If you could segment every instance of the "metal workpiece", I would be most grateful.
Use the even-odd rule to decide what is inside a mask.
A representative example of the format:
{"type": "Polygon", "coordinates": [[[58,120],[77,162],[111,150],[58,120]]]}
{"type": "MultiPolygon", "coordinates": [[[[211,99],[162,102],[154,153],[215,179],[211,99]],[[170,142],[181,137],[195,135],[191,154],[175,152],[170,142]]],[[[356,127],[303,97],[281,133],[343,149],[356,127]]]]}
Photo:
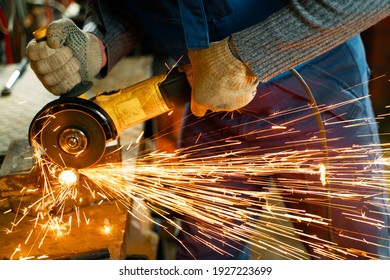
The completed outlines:
{"type": "Polygon", "coordinates": [[[1,164],[0,171],[0,177],[10,176],[11,175],[25,174],[29,174],[34,165],[33,152],[33,148],[29,144],[27,139],[20,139],[18,140],[11,141],[8,149],[5,154],[3,163],[1,164]]]}
{"type": "Polygon", "coordinates": [[[19,139],[11,142],[7,151],[0,169],[0,202],[1,200],[0,207],[4,207],[13,211],[13,213],[17,213],[19,208],[20,210],[23,205],[28,205],[32,200],[39,198],[40,194],[33,191],[37,185],[37,178],[39,178],[39,173],[35,167],[34,169],[33,149],[28,144],[28,139],[19,139]]]}
{"type": "MultiPolygon", "coordinates": [[[[33,153],[27,140],[19,140],[12,142],[1,167],[0,186],[0,237],[0,259],[22,259],[26,258],[37,259],[124,259],[126,256],[124,240],[128,223],[128,207],[116,201],[114,197],[109,197],[105,200],[95,194],[99,189],[85,177],[80,176],[73,186],[66,186],[59,181],[59,174],[66,169],[56,167],[52,164],[37,165],[33,160],[33,153]],[[62,192],[71,190],[72,195],[63,201],[62,192]]],[[[111,162],[120,161],[121,157],[112,152],[109,159],[111,162]]],[[[48,159],[43,159],[46,163],[48,159]]]]}
{"type": "Polygon", "coordinates": [[[65,213],[62,218],[66,222],[62,224],[58,231],[46,229],[43,227],[35,227],[32,216],[21,219],[21,215],[16,216],[14,212],[8,212],[0,214],[0,227],[5,230],[0,231],[0,259],[118,259],[126,259],[125,242],[125,236],[127,224],[127,210],[122,205],[115,205],[108,202],[105,202],[99,205],[93,205],[82,208],[82,220],[77,221],[75,212],[65,213]],[[16,227],[11,227],[16,218],[19,221],[16,227]]]}

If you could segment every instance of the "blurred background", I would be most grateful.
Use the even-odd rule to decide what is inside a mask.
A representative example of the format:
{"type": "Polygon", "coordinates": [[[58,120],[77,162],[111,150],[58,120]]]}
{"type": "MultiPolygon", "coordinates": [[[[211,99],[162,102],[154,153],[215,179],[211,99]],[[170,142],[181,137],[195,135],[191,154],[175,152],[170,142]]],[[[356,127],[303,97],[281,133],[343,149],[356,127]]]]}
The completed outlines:
{"type": "Polygon", "coordinates": [[[0,29],[1,33],[0,42],[0,64],[7,64],[18,63],[25,55],[25,46],[32,38],[32,32],[38,28],[46,25],[50,22],[63,16],[74,18],[77,22],[81,21],[77,18],[83,13],[84,1],[62,0],[0,0],[0,29]]]}

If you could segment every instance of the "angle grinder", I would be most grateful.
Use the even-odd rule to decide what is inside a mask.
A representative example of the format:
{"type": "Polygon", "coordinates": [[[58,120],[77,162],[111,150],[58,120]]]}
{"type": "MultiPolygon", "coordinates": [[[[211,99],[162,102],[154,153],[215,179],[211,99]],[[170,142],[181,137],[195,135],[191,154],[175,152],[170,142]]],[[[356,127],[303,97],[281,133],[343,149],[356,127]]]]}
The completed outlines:
{"type": "Polygon", "coordinates": [[[185,74],[175,67],[167,73],[163,73],[141,82],[123,89],[99,93],[89,100],[76,97],[84,93],[86,86],[78,85],[72,90],[70,95],[66,94],[60,98],[45,105],[34,117],[29,128],[29,137],[30,145],[35,141],[39,144],[46,155],[51,161],[63,167],[81,169],[91,166],[99,162],[105,154],[107,145],[112,141],[117,139],[122,131],[127,128],[172,110],[176,104],[182,104],[190,100],[191,89],[185,74]]]}

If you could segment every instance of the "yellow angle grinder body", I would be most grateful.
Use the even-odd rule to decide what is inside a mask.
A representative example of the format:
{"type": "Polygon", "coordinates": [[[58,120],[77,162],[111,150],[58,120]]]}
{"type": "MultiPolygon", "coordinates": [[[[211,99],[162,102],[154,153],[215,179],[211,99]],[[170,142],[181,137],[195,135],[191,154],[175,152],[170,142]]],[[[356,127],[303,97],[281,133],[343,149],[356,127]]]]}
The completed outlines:
{"type": "Polygon", "coordinates": [[[40,145],[43,151],[51,161],[63,167],[81,169],[94,165],[104,156],[107,144],[116,139],[124,129],[169,111],[174,108],[175,104],[181,104],[189,102],[191,94],[190,86],[184,73],[173,67],[168,73],[164,73],[123,89],[107,92],[103,92],[88,100],[76,97],[62,97],[45,105],[35,116],[30,124],[29,133],[30,146],[35,141],[40,145]]]}

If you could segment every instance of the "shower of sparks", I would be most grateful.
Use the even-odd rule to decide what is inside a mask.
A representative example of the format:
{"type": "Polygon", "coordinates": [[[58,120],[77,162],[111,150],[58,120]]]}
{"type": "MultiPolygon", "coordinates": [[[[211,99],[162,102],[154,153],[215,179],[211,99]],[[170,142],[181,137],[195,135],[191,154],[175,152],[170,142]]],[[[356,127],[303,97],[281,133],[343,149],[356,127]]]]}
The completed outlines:
{"type": "MultiPolygon", "coordinates": [[[[303,249],[290,245],[286,239],[300,241],[313,248],[317,254],[333,259],[342,259],[364,255],[374,259],[380,257],[366,252],[342,247],[334,241],[311,235],[284,223],[289,220],[312,227],[326,228],[335,235],[366,243],[370,236],[336,228],[330,217],[317,215],[301,210],[298,203],[324,206],[339,211],[349,220],[381,229],[390,226],[384,222],[371,217],[361,209],[354,209],[348,202],[364,201],[365,205],[375,206],[379,209],[388,207],[388,201],[379,194],[388,191],[389,172],[384,170],[382,177],[373,175],[382,172],[378,166],[388,168],[390,161],[387,156],[390,144],[382,144],[380,154],[377,145],[355,146],[333,149],[331,155],[325,159],[323,149],[308,149],[296,150],[291,147],[315,143],[320,144],[324,140],[314,137],[302,142],[286,142],[282,152],[273,152],[259,147],[242,148],[240,140],[228,138],[222,143],[197,146],[198,140],[207,132],[203,132],[194,140],[195,145],[187,149],[179,149],[172,153],[157,151],[146,153],[122,162],[103,164],[79,170],[79,175],[73,178],[78,184],[60,181],[66,171],[46,160],[39,146],[34,144],[36,165],[42,182],[41,187],[30,191],[41,195],[38,199],[19,212],[10,231],[30,212],[36,213],[34,229],[41,231],[40,238],[32,241],[41,247],[49,231],[60,237],[71,232],[72,218],[64,221],[63,216],[70,209],[74,211],[77,224],[88,224],[88,217],[82,212],[80,186],[88,191],[97,203],[96,208],[103,201],[118,201],[130,210],[136,202],[140,214],[136,218],[149,220],[153,223],[158,223],[145,214],[149,209],[160,216],[167,224],[190,235],[183,226],[190,219],[199,232],[191,237],[198,242],[205,244],[221,254],[230,254],[231,249],[241,250],[240,244],[244,244],[254,251],[262,250],[269,251],[287,259],[307,259],[313,257],[303,249]],[[222,147],[230,151],[201,157],[194,157],[197,151],[207,149],[216,150],[222,147]],[[301,180],[285,177],[271,182],[269,177],[278,174],[303,175],[301,180]],[[253,188],[245,189],[230,187],[228,182],[242,181],[253,188]],[[365,172],[355,172],[356,161],[363,165],[365,172]],[[214,241],[220,241],[226,246],[216,246],[214,241]],[[376,154],[380,155],[373,160],[371,156],[376,154]],[[232,240],[230,245],[224,241],[232,240]]],[[[264,138],[275,136],[279,133],[285,135],[299,133],[289,128],[290,122],[282,125],[271,125],[270,131],[264,131],[264,138]]],[[[107,223],[102,226],[102,231],[108,236],[113,228],[107,223]]],[[[368,120],[356,120],[348,124],[364,125],[368,120]]],[[[337,121],[329,119],[325,122],[327,126],[333,126],[337,121]]],[[[19,244],[11,258],[20,252],[19,244]]],[[[273,115],[287,114],[292,112],[277,112],[273,115]]],[[[168,230],[164,223],[160,223],[163,230],[168,230]]],[[[330,108],[322,107],[319,111],[325,111],[330,108]]],[[[339,139],[326,139],[330,143],[339,139]]],[[[135,142],[141,141],[142,133],[135,142]]],[[[297,107],[294,112],[305,109],[297,107]]],[[[25,243],[30,242],[30,234],[25,243]]],[[[382,246],[376,243],[371,246],[382,246]]],[[[71,170],[70,175],[76,175],[71,170]]]]}
{"type": "MultiPolygon", "coordinates": [[[[169,218],[172,212],[195,220],[199,228],[199,236],[193,236],[196,240],[210,246],[213,242],[211,236],[217,236],[240,243],[245,242],[256,248],[268,250],[288,258],[308,258],[308,254],[271,236],[271,232],[280,237],[299,240],[305,234],[292,227],[285,226],[281,222],[289,219],[308,224],[328,227],[331,231],[331,221],[325,217],[316,216],[298,209],[286,209],[281,203],[280,194],[291,193],[316,196],[322,198],[311,202],[319,205],[328,203],[328,198],[338,198],[344,200],[359,200],[364,196],[358,192],[351,193],[349,186],[367,188],[369,185],[380,192],[386,190],[386,185],[368,176],[344,180],[345,189],[329,189],[326,184],[340,180],[335,174],[341,172],[337,166],[327,171],[322,163],[316,164],[309,163],[315,158],[321,159],[321,150],[292,151],[252,157],[239,155],[248,152],[241,150],[232,152],[211,158],[187,159],[184,151],[171,154],[157,152],[148,154],[134,162],[125,162],[114,164],[107,164],[81,170],[80,172],[113,197],[123,198],[127,201],[141,200],[146,202],[145,206],[154,211],[175,227],[182,229],[178,222],[169,218]],[[269,182],[262,178],[269,175],[283,172],[316,175],[322,180],[298,182],[286,180],[277,188],[264,187],[260,190],[248,191],[226,187],[224,183],[229,178],[240,178],[250,184],[261,186],[268,186],[269,182]],[[329,176],[328,182],[323,181],[325,171],[329,176]],[[310,189],[302,187],[306,184],[311,184],[310,189]]],[[[341,248],[329,241],[313,236],[307,236],[306,242],[309,246],[318,247],[318,251],[336,259],[360,254],[348,248],[341,248]]],[[[358,213],[352,216],[355,210],[348,209],[348,205],[331,205],[343,209],[347,215],[361,223],[369,223],[379,227],[387,227],[382,221],[371,220],[358,213]]],[[[352,148],[348,151],[352,160],[356,158],[364,157],[367,151],[359,147],[355,152],[352,148]]],[[[382,204],[373,196],[367,203],[382,204]]],[[[343,165],[343,173],[354,172],[343,165]]],[[[228,253],[222,248],[213,248],[223,254],[228,253]]],[[[295,202],[284,195],[285,202],[295,202]]],[[[344,148],[340,153],[345,154],[344,148]]]]}

